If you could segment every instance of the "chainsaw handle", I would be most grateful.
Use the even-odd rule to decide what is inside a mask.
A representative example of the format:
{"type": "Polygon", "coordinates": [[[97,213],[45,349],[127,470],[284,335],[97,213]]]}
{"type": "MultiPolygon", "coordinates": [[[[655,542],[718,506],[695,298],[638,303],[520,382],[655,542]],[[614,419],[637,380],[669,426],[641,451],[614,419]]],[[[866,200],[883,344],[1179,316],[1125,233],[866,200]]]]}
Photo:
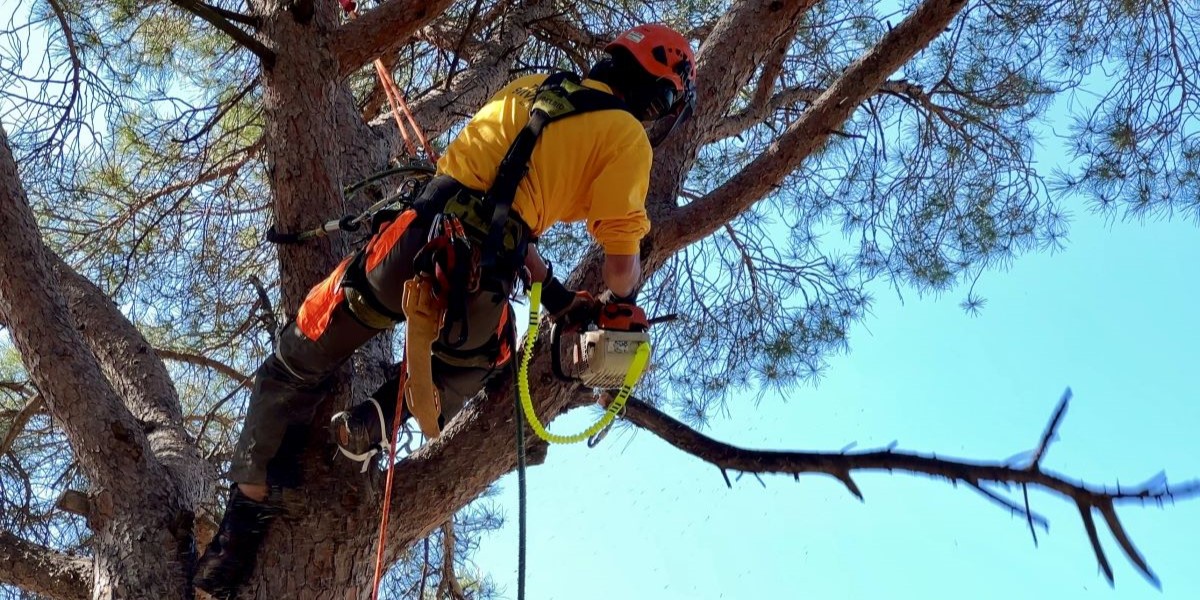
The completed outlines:
{"type": "Polygon", "coordinates": [[[561,357],[561,341],[562,333],[558,323],[551,323],[551,347],[552,369],[553,373],[559,380],[567,382],[577,382],[577,378],[569,376],[563,371],[561,357]]]}

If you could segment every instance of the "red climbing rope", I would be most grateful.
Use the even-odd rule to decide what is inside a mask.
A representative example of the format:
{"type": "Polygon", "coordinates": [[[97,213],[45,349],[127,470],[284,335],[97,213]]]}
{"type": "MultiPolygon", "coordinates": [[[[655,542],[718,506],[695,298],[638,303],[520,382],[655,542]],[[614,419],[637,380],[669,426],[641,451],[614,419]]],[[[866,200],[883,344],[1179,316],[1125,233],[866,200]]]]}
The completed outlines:
{"type": "MultiPolygon", "coordinates": [[[[416,157],[417,150],[407,129],[411,128],[430,161],[436,163],[439,157],[415,119],[404,98],[389,71],[381,59],[374,60],[374,66],[381,85],[384,91],[399,131],[404,141],[406,148],[410,155],[416,157]]],[[[350,19],[358,18],[355,0],[337,0],[350,19]]]]}
{"type": "MultiPolygon", "coordinates": [[[[400,376],[390,448],[387,457],[388,463],[372,588],[371,600],[378,600],[378,594],[385,568],[384,557],[392,494],[394,470],[398,448],[399,434],[402,424],[403,408],[407,378],[407,362],[402,360],[400,367],[400,376]]],[[[381,85],[387,98],[394,118],[409,154],[415,157],[418,151],[407,129],[411,128],[430,161],[436,163],[439,157],[415,119],[404,98],[389,71],[381,59],[374,60],[374,66],[381,85]]],[[[358,18],[356,1],[352,0],[337,0],[350,19],[358,18]]]]}
{"type": "Polygon", "coordinates": [[[377,547],[371,599],[378,600],[378,593],[385,567],[384,560],[384,553],[386,542],[386,535],[390,512],[394,470],[398,448],[398,438],[403,415],[403,405],[407,380],[407,368],[406,361],[402,361],[400,365],[399,385],[397,394],[393,429],[391,435],[391,445],[386,459],[388,463],[377,547]]]}

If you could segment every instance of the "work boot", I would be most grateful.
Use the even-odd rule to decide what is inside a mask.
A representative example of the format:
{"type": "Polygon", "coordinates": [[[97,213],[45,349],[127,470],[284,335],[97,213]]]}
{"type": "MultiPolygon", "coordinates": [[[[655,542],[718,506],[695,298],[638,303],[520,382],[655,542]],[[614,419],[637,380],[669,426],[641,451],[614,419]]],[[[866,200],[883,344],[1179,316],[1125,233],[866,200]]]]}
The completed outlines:
{"type": "Polygon", "coordinates": [[[237,590],[253,570],[257,553],[271,522],[279,514],[279,509],[269,503],[256,501],[243,494],[235,482],[231,487],[228,503],[219,530],[198,562],[193,584],[197,588],[220,600],[230,600],[235,597],[237,590]]]}
{"type": "Polygon", "coordinates": [[[332,439],[343,455],[352,460],[363,463],[363,473],[367,470],[372,459],[386,448],[391,427],[391,414],[394,410],[385,412],[382,404],[373,397],[347,410],[337,413],[331,418],[330,431],[332,439]]]}

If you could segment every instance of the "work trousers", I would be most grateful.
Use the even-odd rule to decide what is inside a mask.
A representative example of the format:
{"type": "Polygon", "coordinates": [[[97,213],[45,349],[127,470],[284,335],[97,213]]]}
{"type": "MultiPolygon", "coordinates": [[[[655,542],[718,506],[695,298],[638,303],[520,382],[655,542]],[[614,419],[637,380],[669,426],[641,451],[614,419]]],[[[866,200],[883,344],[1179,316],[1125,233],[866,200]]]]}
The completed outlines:
{"type": "MultiPolygon", "coordinates": [[[[275,351],[256,371],[248,409],[227,476],[236,483],[266,484],[268,467],[279,451],[289,427],[310,424],[319,403],[327,396],[329,377],[362,345],[383,331],[357,317],[346,297],[366,296],[374,307],[398,323],[403,322],[402,299],[404,282],[414,277],[414,256],[428,241],[431,222],[449,197],[464,189],[450,178],[437,177],[428,185],[414,207],[401,213],[375,233],[364,248],[343,260],[330,276],[311,289],[297,315],[280,330],[275,351]]],[[[448,320],[433,348],[433,377],[440,396],[442,422],[447,424],[511,356],[510,337],[514,322],[510,299],[516,273],[485,272],[479,290],[468,296],[464,320],[448,320]],[[465,342],[458,343],[466,326],[465,342]]]]}

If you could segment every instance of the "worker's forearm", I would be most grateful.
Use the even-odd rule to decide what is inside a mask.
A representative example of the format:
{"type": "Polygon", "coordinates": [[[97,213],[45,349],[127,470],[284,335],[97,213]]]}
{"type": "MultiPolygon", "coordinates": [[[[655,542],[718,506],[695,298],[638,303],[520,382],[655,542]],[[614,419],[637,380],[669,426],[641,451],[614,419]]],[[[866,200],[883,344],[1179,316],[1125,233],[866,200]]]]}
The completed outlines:
{"type": "Polygon", "coordinates": [[[533,282],[545,282],[548,274],[548,267],[538,251],[536,244],[528,244],[525,262],[526,269],[528,269],[533,282]]]}
{"type": "Polygon", "coordinates": [[[640,279],[640,258],[636,255],[606,255],[603,270],[603,278],[605,284],[616,296],[627,297],[633,294],[640,279]]]}

